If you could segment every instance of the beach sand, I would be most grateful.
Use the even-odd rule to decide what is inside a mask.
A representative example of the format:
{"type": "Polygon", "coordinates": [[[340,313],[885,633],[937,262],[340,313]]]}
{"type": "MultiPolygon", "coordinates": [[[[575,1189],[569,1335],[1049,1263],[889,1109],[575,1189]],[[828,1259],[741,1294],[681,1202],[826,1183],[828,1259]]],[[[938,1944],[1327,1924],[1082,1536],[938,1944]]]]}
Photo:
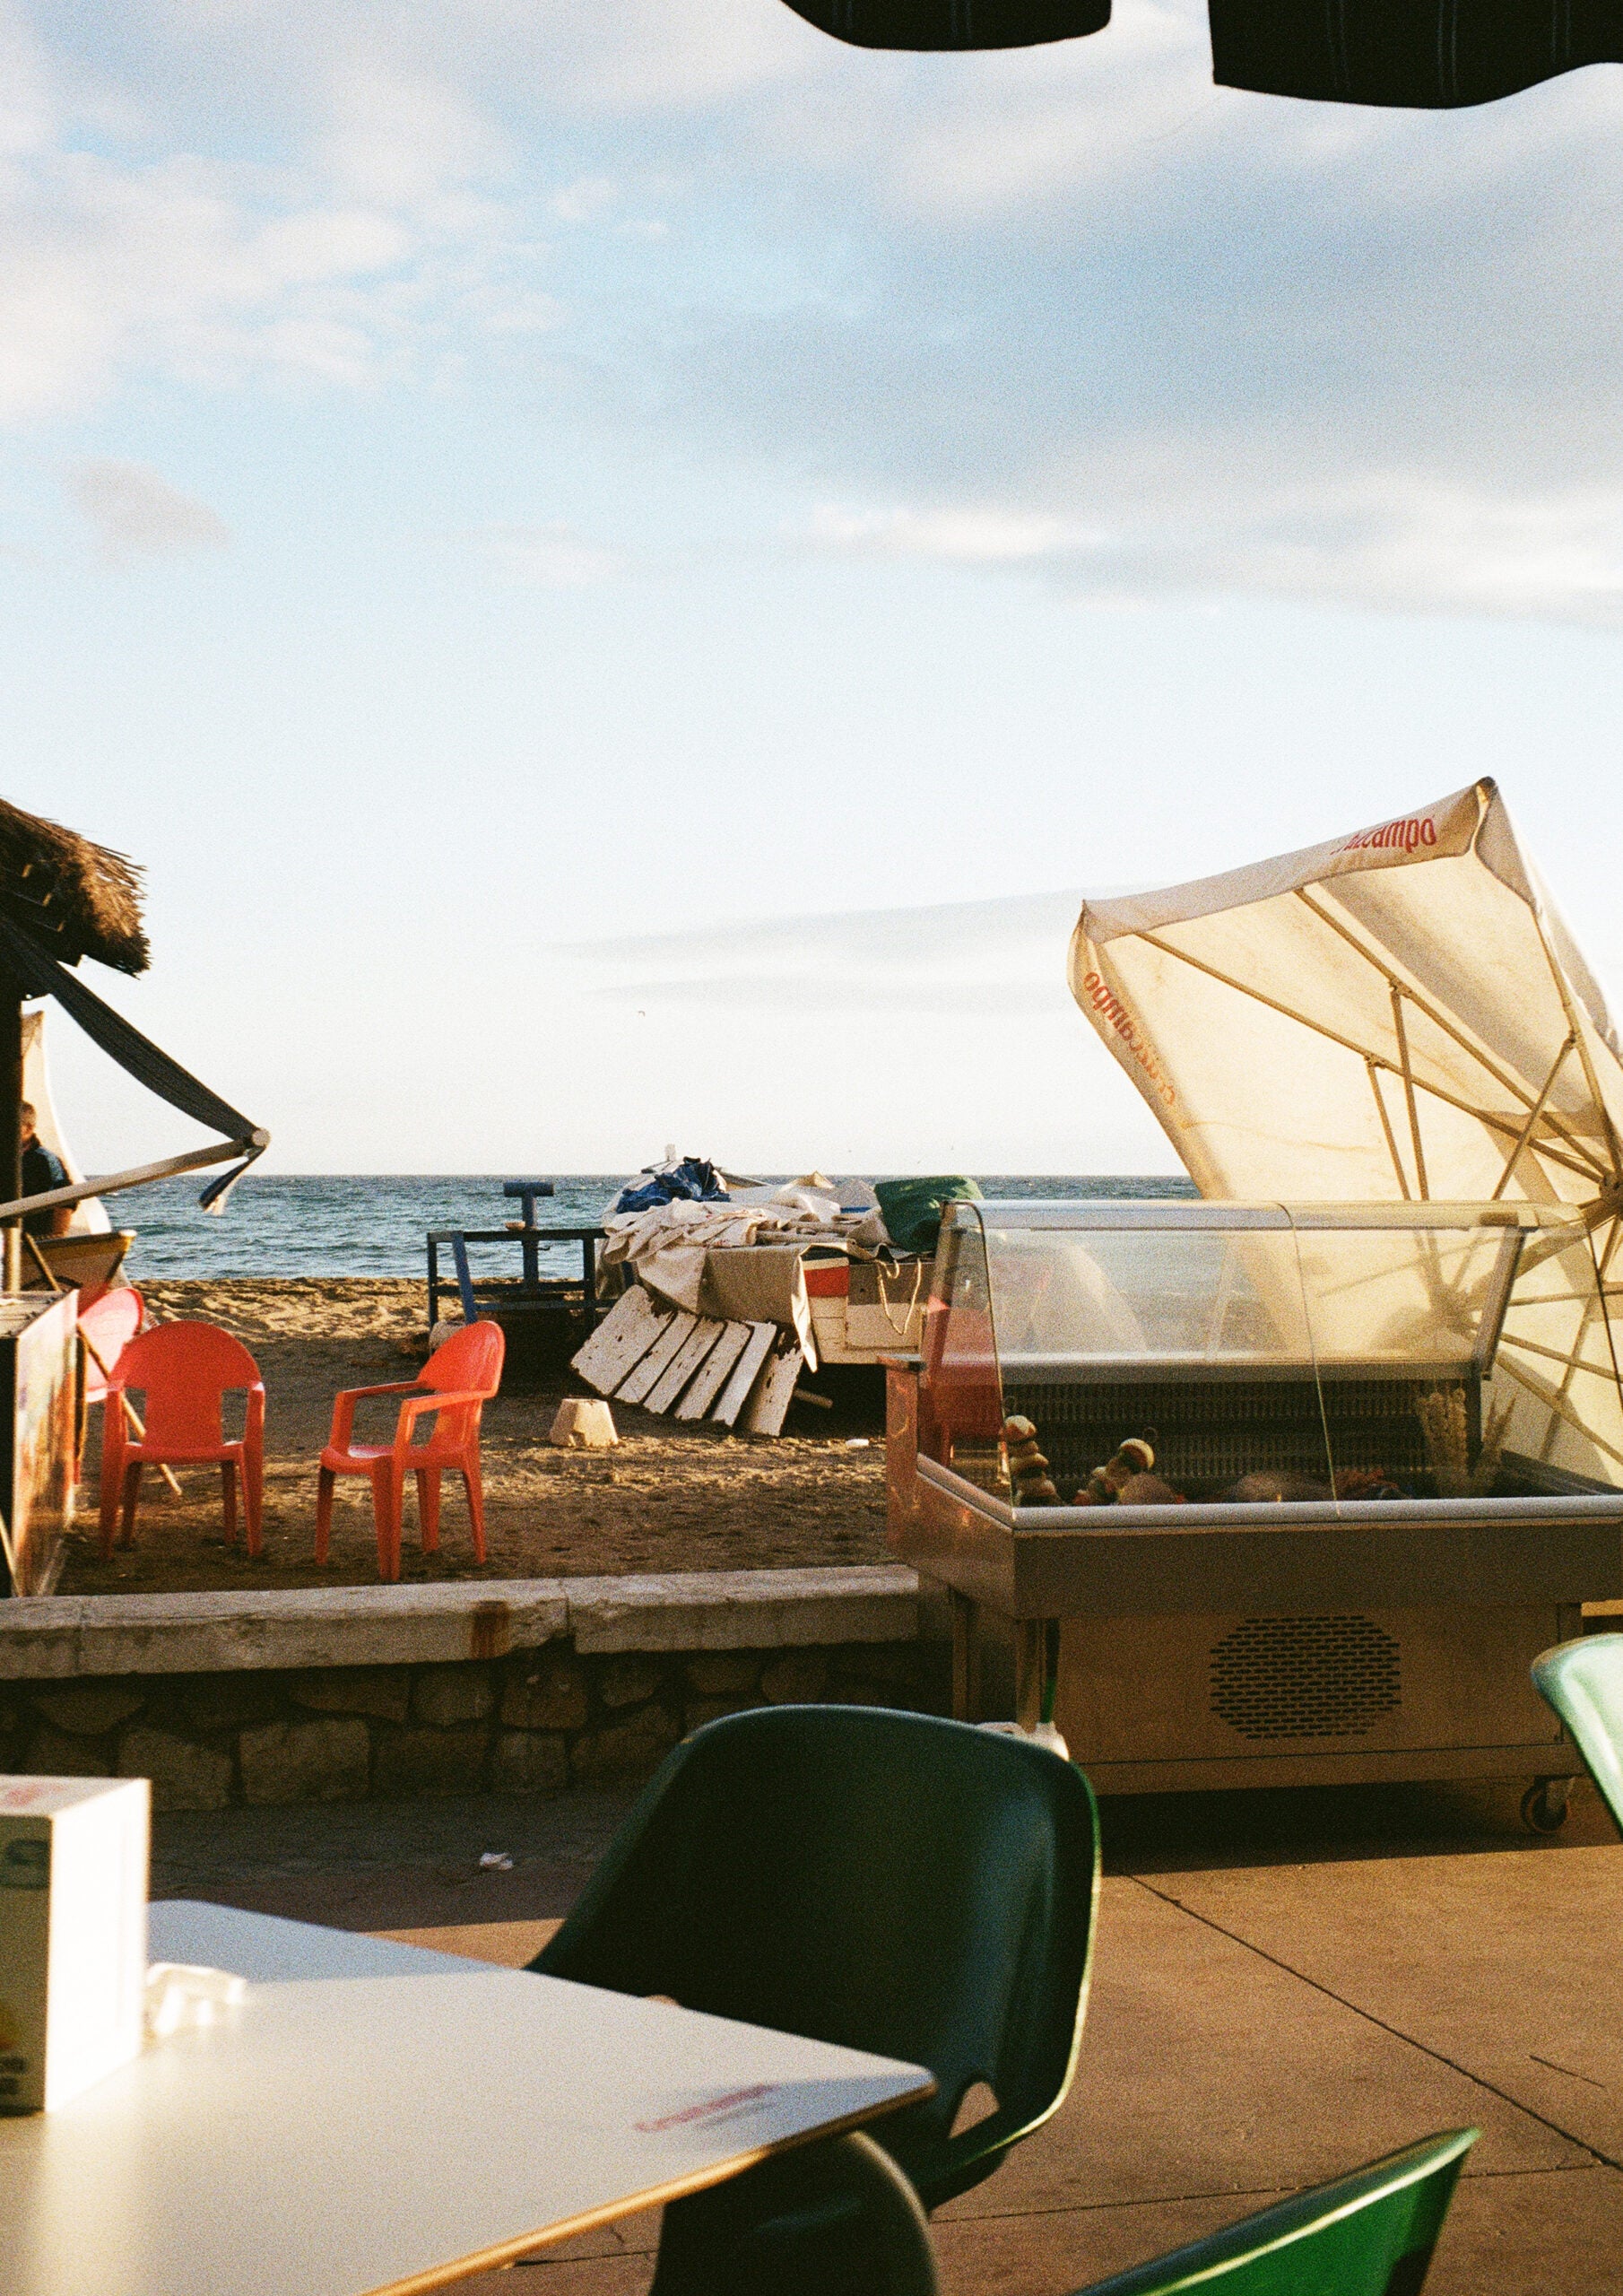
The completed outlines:
{"type": "MultiPolygon", "coordinates": [[[[573,1380],[536,1394],[499,1397],[485,1407],[482,1433],[488,1561],[474,1565],[459,1479],[445,1479],[438,1554],[424,1558],[417,1543],[414,1491],[408,1483],[402,1575],[406,1578],[540,1577],[882,1562],[893,1559],[884,1541],[884,1452],[877,1404],[872,1420],[795,1409],[784,1439],[735,1438],[715,1427],[681,1425],[614,1404],[621,1446],[608,1454],[556,1451],[545,1440],[560,1395],[588,1391],[573,1380]],[[853,1431],[870,1435],[868,1448],[846,1448],[853,1431]]],[[[143,1283],[149,1309],[161,1319],[204,1318],[235,1332],[256,1355],[267,1389],[265,1552],[256,1563],[223,1544],[219,1474],[213,1468],[178,1470],[185,1501],[178,1503],[152,1469],[143,1482],[135,1547],[101,1561],[96,1531],[100,1412],[93,1413],[84,1483],[60,1592],[121,1593],[375,1582],[378,1571],[369,1483],[361,1476],[339,1480],[328,1567],[312,1561],[317,1460],[330,1429],[333,1395],[341,1388],[407,1378],[426,1352],[424,1285],[413,1280],[303,1279],[143,1283]]],[[[361,1408],[360,1439],[386,1440],[395,1406],[386,1397],[361,1408]]]]}

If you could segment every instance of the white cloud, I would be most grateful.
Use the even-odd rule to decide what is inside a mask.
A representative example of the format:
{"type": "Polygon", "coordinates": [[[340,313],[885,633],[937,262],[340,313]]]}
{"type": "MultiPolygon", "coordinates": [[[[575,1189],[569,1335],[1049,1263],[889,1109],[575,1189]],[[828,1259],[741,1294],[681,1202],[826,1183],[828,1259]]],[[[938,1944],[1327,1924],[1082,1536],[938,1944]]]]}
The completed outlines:
{"type": "Polygon", "coordinates": [[[142,464],[95,458],[76,464],[65,474],[65,483],[73,500],[94,530],[103,562],[119,566],[138,555],[160,555],[228,546],[231,536],[223,522],[208,505],[173,488],[158,472],[142,464]]]}
{"type": "MultiPolygon", "coordinates": [[[[674,464],[752,462],[803,498],[784,531],[812,550],[1046,576],[1088,595],[1224,590],[1612,622],[1623,613],[1623,273],[1611,225],[1616,79],[1593,71],[1472,114],[1418,116],[1285,103],[1212,89],[1201,0],[1139,0],[1095,39],[980,57],[893,57],[840,48],[771,0],[622,0],[609,13],[566,0],[402,0],[383,22],[361,0],[245,0],[201,13],[187,0],[128,0],[113,43],[68,5],[0,6],[0,421],[37,421],[103,399],[142,371],[227,389],[257,382],[349,390],[502,362],[529,376],[537,421],[658,435],[674,464]]],[[[614,554],[543,525],[490,545],[510,578],[571,586],[619,570],[614,554]]]]}
{"type": "Polygon", "coordinates": [[[624,572],[627,562],[622,553],[591,542],[578,535],[562,520],[527,526],[509,525],[485,528],[475,538],[490,566],[502,578],[524,586],[562,590],[594,587],[624,572]]]}
{"type": "Polygon", "coordinates": [[[1044,561],[1086,545],[1088,534],[1051,514],[972,504],[959,507],[854,511],[828,504],[815,507],[804,537],[814,549],[856,556],[930,559],[960,565],[1015,565],[1044,561]]]}
{"type": "Polygon", "coordinates": [[[589,176],[581,178],[554,192],[547,202],[549,213],[560,221],[572,224],[588,222],[615,204],[619,195],[618,186],[606,176],[589,176]]]}
{"type": "Polygon", "coordinates": [[[1084,897],[1076,891],[1054,891],[977,901],[793,917],[574,944],[558,952],[573,961],[585,993],[622,1004],[883,1013],[1063,1010],[1068,1005],[1064,954],[1084,897]]]}

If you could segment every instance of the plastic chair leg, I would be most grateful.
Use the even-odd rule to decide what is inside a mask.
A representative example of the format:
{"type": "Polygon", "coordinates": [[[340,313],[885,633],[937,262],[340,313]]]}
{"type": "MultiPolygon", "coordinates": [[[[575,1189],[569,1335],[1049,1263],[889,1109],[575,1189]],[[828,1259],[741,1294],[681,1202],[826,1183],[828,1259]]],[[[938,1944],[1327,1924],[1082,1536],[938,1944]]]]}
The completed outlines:
{"type": "Polygon", "coordinates": [[[425,1553],[438,1551],[440,1504],[440,1469],[415,1469],[421,1549],[425,1553]]]}
{"type": "Polygon", "coordinates": [[[103,1451],[100,1473],[99,1522],[100,1552],[104,1561],[109,1558],[113,1550],[124,1477],[124,1452],[122,1445],[109,1440],[111,1431],[111,1414],[104,1414],[103,1451]]]}
{"type": "Polygon", "coordinates": [[[143,1463],[138,1459],[128,1464],[124,1474],[122,1498],[122,1521],[119,1544],[126,1548],[133,1547],[135,1541],[135,1526],[143,1475],[143,1463]]]}
{"type": "Polygon", "coordinates": [[[473,1549],[475,1561],[482,1563],[486,1560],[486,1550],[482,1480],[478,1453],[474,1451],[469,1455],[463,1474],[471,1523],[473,1549]]]}
{"type": "Polygon", "coordinates": [[[327,1560],[336,1476],[333,1471],[322,1467],[318,1472],[318,1480],[314,1558],[317,1565],[325,1565],[327,1560]]]}
{"type": "Polygon", "coordinates": [[[227,1545],[237,1544],[237,1483],[235,1465],[230,1460],[221,1461],[220,1469],[222,1492],[224,1536],[227,1545]]]}
{"type": "Polygon", "coordinates": [[[371,1471],[375,1520],[378,1544],[379,1578],[389,1582],[400,1578],[401,1535],[400,1518],[404,1477],[395,1475],[391,1460],[378,1460],[371,1471]]]}
{"type": "Polygon", "coordinates": [[[245,1448],[241,1466],[247,1537],[247,1551],[249,1558],[256,1558],[262,1551],[263,1495],[263,1456],[245,1448]]]}

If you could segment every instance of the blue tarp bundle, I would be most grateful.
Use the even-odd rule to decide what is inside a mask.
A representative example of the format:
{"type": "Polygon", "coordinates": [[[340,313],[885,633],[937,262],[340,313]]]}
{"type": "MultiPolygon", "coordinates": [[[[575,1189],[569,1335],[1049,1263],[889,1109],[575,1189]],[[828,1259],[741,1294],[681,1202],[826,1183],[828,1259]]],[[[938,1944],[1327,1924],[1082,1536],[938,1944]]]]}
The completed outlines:
{"type": "Polygon", "coordinates": [[[689,1156],[672,1165],[645,1170],[623,1187],[611,1206],[611,1214],[638,1213],[677,1200],[705,1202],[727,1200],[728,1192],[710,1161],[689,1156]]]}

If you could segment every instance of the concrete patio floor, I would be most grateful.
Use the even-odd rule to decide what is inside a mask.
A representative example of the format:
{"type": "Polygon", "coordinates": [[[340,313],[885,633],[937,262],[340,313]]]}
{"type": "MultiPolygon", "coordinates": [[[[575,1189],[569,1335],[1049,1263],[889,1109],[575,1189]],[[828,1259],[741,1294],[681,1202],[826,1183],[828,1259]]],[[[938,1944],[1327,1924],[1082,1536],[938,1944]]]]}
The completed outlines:
{"type": "MultiPolygon", "coordinates": [[[[1561,2296],[1623,2287],[1623,1849],[1587,1787],[1558,1840],[1522,1835],[1507,1787],[1460,1795],[1336,1793],[1210,1796],[1105,1805],[1107,1865],[1091,1997],[1076,2083],[1063,2109],[985,2184],[941,2212],[934,2229],[947,2296],[1059,2296],[1420,2135],[1468,2123],[1480,2127],[1428,2288],[1433,2296],[1561,2296]]],[[[152,1894],[210,1898],[521,1965],[550,1934],[628,1805],[620,1796],[578,1794],[560,1798],[192,1815],[159,1821],[152,1894]]],[[[650,2277],[658,2219],[649,2214],[464,2287],[498,2296],[638,2296],[650,2277]]]]}

